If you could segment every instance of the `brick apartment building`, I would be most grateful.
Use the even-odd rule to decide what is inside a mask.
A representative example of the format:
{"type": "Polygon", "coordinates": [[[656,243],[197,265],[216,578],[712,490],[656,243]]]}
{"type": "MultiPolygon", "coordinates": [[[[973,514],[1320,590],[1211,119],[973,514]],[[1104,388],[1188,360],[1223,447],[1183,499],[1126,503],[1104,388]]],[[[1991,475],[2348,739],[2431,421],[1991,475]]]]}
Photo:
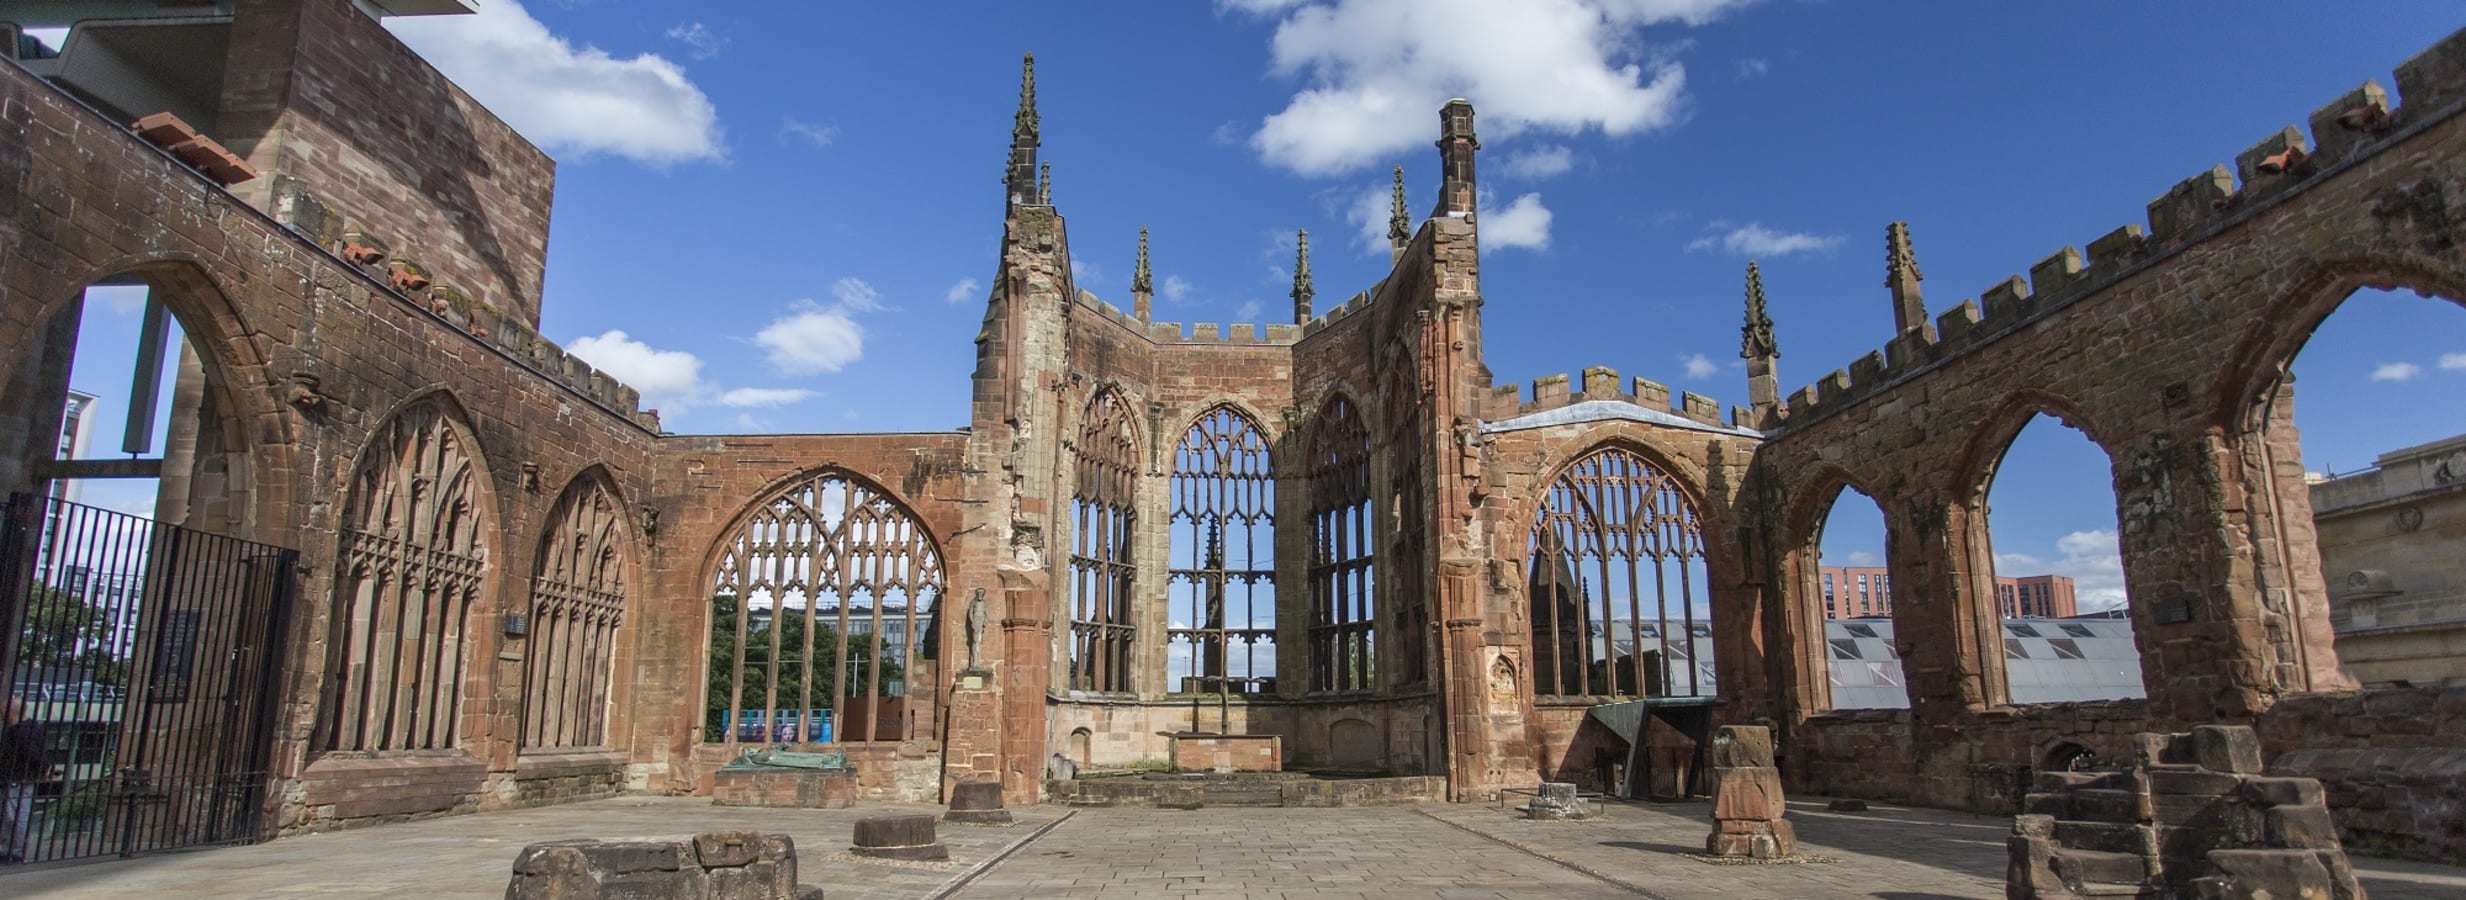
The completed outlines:
{"type": "MultiPolygon", "coordinates": [[[[1881,617],[1892,615],[1889,571],[1885,567],[1821,566],[1817,570],[1827,619],[1881,617]]],[[[2074,581],[2066,576],[2048,574],[2016,577],[1997,576],[1995,591],[2002,617],[2008,618],[2067,618],[2078,615],[2074,581]]]]}

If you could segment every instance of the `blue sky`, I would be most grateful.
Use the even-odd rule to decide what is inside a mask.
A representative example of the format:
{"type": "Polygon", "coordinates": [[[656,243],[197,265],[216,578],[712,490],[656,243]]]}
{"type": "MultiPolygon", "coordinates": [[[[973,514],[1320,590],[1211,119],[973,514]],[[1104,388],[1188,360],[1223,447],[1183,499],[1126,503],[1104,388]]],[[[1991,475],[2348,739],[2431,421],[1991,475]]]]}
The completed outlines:
{"type": "MultiPolygon", "coordinates": [[[[1945,309],[2056,250],[2142,219],[2147,200],[2370,78],[2466,22],[2455,4],[2379,1],[2342,15],[2314,4],[1974,4],[1691,0],[1283,0],[917,4],[487,0],[482,16],[392,20],[394,30],[559,160],[543,331],[642,389],[676,432],[945,430],[965,424],[968,372],[1000,229],[1000,176],[1022,51],[1037,53],[1044,144],[1084,287],[1123,307],[1138,228],[1151,228],[1161,321],[1282,321],[1294,229],[1310,228],[1322,309],[1384,275],[1387,253],[1362,241],[1365,197],[1383,197],[1390,165],[1404,165],[1417,216],[1434,199],[1436,106],[1461,93],[1481,111],[1487,359],[1502,384],[1603,364],[1740,404],[1746,395],[1736,362],[1742,272],[1749,254],[1761,261],[1790,391],[1882,344],[1892,321],[1882,281],[1884,224],[1910,220],[1931,313],[1945,309]]],[[[2385,450],[2461,431],[2466,398],[2466,312],[2408,296],[2342,310],[2299,361],[2307,459],[2349,472],[2385,450]]],[[[2075,434],[2033,425],[1994,494],[1998,549],[2054,568],[2111,565],[2112,499],[2105,458],[2075,434]]],[[[1881,550],[1875,529],[1844,522],[1828,535],[1828,559],[1881,550]]]]}

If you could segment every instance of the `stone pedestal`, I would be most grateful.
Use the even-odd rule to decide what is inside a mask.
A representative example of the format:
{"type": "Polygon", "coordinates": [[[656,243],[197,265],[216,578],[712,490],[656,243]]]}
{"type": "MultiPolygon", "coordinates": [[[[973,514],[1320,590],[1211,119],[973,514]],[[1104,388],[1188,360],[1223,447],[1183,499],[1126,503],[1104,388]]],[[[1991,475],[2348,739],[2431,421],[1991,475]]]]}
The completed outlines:
{"type": "Polygon", "coordinates": [[[720,806],[744,806],[843,809],[852,806],[858,794],[858,780],[854,770],[814,770],[792,769],[755,770],[723,769],[713,775],[713,803],[720,806]]]}
{"type": "Polygon", "coordinates": [[[1170,750],[1175,771],[1183,773],[1236,772],[1281,772],[1281,737],[1277,735],[1237,735],[1194,733],[1179,733],[1172,736],[1170,750]]]}
{"type": "Polygon", "coordinates": [[[1708,755],[1713,777],[1713,831],[1707,841],[1707,855],[1772,859],[1795,856],[1795,830],[1786,819],[1785,799],[1777,769],[1773,765],[1772,744],[1769,729],[1759,726],[1724,726],[1715,732],[1708,755]]]}
{"type": "Polygon", "coordinates": [[[1519,810],[1525,818],[1550,820],[1587,819],[1598,815],[1598,810],[1590,800],[1580,797],[1575,784],[1567,783],[1544,782],[1530,802],[1519,810]]]}
{"type": "Polygon", "coordinates": [[[955,791],[955,786],[981,780],[998,780],[1002,777],[1001,736],[1001,697],[993,688],[995,681],[992,672],[974,669],[961,672],[950,695],[948,710],[944,720],[942,779],[945,791],[955,791]]]}
{"type": "Polygon", "coordinates": [[[953,788],[948,809],[942,821],[956,823],[1006,825],[1014,821],[1011,813],[1006,809],[1000,783],[992,781],[960,783],[953,788]]]}
{"type": "Polygon", "coordinates": [[[868,857],[904,860],[944,860],[949,858],[948,848],[939,842],[936,833],[936,819],[933,815],[911,814],[866,817],[857,821],[854,827],[854,844],[850,849],[853,854],[868,857]]]}

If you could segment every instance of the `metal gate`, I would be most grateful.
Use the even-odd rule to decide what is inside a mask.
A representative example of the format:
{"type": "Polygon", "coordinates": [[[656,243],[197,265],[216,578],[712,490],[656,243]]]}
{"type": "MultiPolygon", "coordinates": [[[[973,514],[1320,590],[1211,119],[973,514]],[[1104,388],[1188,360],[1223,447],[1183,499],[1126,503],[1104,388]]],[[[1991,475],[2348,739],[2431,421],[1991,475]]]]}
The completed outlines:
{"type": "Polygon", "coordinates": [[[145,518],[32,494],[12,494],[0,530],[0,664],[26,717],[41,724],[51,770],[35,782],[11,788],[7,800],[31,806],[21,846],[1,849],[41,862],[256,841],[263,832],[270,753],[297,555],[296,551],[159,523],[145,518]]]}

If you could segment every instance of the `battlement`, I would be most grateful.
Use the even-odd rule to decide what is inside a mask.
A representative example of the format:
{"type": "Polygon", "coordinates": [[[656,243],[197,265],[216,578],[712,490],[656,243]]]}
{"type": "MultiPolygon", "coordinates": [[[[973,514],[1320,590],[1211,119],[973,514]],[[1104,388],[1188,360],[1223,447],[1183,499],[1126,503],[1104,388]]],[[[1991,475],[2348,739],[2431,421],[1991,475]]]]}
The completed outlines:
{"type": "Polygon", "coordinates": [[[639,391],[620,382],[536,332],[522,317],[506,314],[499,305],[452,285],[433,282],[424,266],[411,257],[395,253],[386,242],[308,192],[300,182],[277,175],[271,213],[275,221],[378,284],[383,293],[498,350],[516,362],[583,395],[655,433],[661,430],[657,410],[641,410],[639,391]]]}
{"type": "Polygon", "coordinates": [[[1216,323],[1194,323],[1185,328],[1184,323],[1160,321],[1142,322],[1115,306],[1098,298],[1092,293],[1083,290],[1078,293],[1078,302],[1106,319],[1156,343],[1255,345],[1291,345],[1303,334],[1302,325],[1235,323],[1227,325],[1216,323]]]}
{"type": "Polygon", "coordinates": [[[1752,415],[1744,407],[1732,407],[1730,423],[1720,419],[1720,404],[1712,398],[1689,391],[1680,391],[1675,406],[1669,386],[1639,377],[1623,387],[1617,370],[1602,365],[1582,369],[1580,385],[1564,374],[1546,376],[1531,383],[1531,399],[1523,399],[1523,386],[1515,383],[1494,386],[1482,403],[1482,419],[1493,422],[1595,401],[1624,402],[1710,426],[1755,427],[1752,415]]]}
{"type": "Polygon", "coordinates": [[[1388,283],[1383,279],[1370,290],[1357,293],[1346,301],[1300,327],[1302,336],[1314,334],[1359,311],[1371,304],[1376,293],[1388,283]]]}
{"type": "Polygon", "coordinates": [[[2086,251],[2067,245],[2030,266],[2028,277],[2012,276],[1937,316],[1933,336],[1916,329],[1789,395],[1780,420],[1782,430],[1815,421],[1947,359],[1965,354],[2075,301],[2094,294],[2130,274],[2272,205],[2272,200],[2373,155],[2443,115],[2466,98],[2466,31],[2455,32],[2396,68],[2395,77],[2404,105],[2392,108],[2384,88],[2370,81],[2316,109],[2308,119],[2310,134],[2290,125],[2266,136],[2233,158],[2233,169],[2222,163],[2176,184],[2146,205],[2146,226],[2127,224],[2089,242],[2086,251]]]}

